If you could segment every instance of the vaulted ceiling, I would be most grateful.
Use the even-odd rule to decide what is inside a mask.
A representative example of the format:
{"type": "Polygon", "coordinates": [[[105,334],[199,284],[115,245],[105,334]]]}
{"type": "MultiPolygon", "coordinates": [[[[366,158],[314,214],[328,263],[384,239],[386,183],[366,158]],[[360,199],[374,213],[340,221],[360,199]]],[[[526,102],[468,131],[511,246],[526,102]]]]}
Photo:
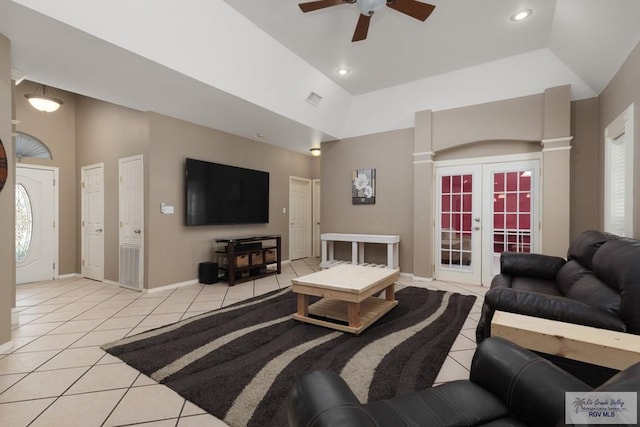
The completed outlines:
{"type": "Polygon", "coordinates": [[[356,4],[343,4],[304,14],[293,0],[114,0],[93,3],[85,0],[0,0],[0,31],[12,41],[12,69],[34,81],[143,111],[153,111],[304,153],[323,141],[413,126],[415,111],[438,110],[538,93],[549,87],[570,84],[573,100],[598,96],[640,39],[640,2],[635,0],[430,0],[437,7],[424,23],[385,7],[373,15],[366,41],[350,42],[359,13],[356,4]],[[515,22],[509,18],[520,9],[531,9],[534,13],[525,21],[515,22]],[[317,94],[317,106],[306,101],[311,93],[317,94]],[[343,77],[336,72],[343,66],[351,71],[343,77]]]}

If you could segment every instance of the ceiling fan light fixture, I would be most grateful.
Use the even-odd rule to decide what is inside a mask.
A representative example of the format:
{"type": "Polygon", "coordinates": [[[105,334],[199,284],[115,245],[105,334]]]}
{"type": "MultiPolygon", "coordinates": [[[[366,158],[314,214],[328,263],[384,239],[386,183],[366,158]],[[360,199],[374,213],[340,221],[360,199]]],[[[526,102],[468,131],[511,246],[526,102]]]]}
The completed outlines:
{"type": "Polygon", "coordinates": [[[527,18],[532,15],[532,9],[525,9],[518,12],[517,12],[511,16],[511,20],[517,22],[521,21],[527,18]]]}
{"type": "Polygon", "coordinates": [[[370,15],[375,12],[381,9],[386,4],[386,0],[357,0],[357,5],[362,15],[370,15]]]}

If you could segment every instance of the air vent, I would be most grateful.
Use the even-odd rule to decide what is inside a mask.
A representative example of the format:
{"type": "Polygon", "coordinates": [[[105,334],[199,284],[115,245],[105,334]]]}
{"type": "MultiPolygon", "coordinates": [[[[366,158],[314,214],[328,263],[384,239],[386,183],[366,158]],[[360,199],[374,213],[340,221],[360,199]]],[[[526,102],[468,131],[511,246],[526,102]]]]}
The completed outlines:
{"type": "Polygon", "coordinates": [[[310,93],[306,99],[306,102],[312,105],[317,107],[319,104],[322,98],[321,96],[314,92],[310,92],[310,93]]]}

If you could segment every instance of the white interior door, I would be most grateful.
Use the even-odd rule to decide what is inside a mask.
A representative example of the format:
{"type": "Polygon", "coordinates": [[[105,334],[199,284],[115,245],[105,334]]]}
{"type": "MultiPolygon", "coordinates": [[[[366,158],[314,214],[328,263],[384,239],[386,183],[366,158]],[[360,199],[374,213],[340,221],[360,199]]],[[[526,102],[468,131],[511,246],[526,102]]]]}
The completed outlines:
{"type": "Polygon", "coordinates": [[[298,259],[308,257],[311,252],[311,225],[312,215],[311,208],[312,204],[311,193],[311,181],[303,178],[290,177],[289,218],[290,218],[289,241],[289,256],[290,260],[298,259]]]}
{"type": "Polygon", "coordinates": [[[144,244],[143,234],[144,228],[144,183],[143,160],[142,155],[119,159],[119,279],[119,283],[124,286],[138,290],[143,288],[144,244]]]}
{"type": "Polygon", "coordinates": [[[104,278],[104,168],[103,164],[99,164],[83,167],[81,173],[81,226],[82,256],[81,267],[83,276],[92,279],[102,281],[104,278]]]}
{"type": "Polygon", "coordinates": [[[540,224],[539,217],[539,162],[535,160],[518,161],[436,167],[436,249],[436,279],[473,284],[489,285],[493,277],[500,272],[499,260],[501,252],[536,252],[539,247],[540,224]]]}
{"type": "Polygon", "coordinates": [[[17,165],[16,170],[16,284],[53,279],[57,276],[57,190],[55,185],[57,176],[57,168],[43,168],[26,165],[17,165]]]}
{"type": "Polygon", "coordinates": [[[316,257],[320,257],[321,253],[321,240],[320,236],[321,232],[320,223],[320,180],[314,179],[312,185],[312,195],[313,199],[312,206],[313,211],[312,218],[312,227],[313,231],[312,236],[312,256],[316,257]]]}

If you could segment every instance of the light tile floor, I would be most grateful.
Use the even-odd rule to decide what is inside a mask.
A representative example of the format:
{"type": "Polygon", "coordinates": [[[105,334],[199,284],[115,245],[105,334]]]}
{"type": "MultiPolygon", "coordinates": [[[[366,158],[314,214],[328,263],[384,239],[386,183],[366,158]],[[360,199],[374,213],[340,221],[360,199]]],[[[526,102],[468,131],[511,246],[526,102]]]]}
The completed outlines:
{"type": "MultiPolygon", "coordinates": [[[[231,286],[221,283],[206,285],[199,284],[153,293],[141,293],[111,285],[76,277],[21,285],[17,286],[17,307],[20,312],[20,325],[13,330],[13,348],[0,356],[0,427],[45,426],[84,427],[97,426],[202,427],[227,425],[164,387],[99,348],[103,344],[277,289],[290,286],[292,278],[319,270],[317,259],[306,259],[284,264],[282,274],[231,286]]],[[[435,383],[467,378],[472,355],[475,349],[474,331],[478,321],[485,288],[440,282],[415,282],[407,278],[400,278],[403,284],[477,295],[477,300],[435,383]]]]}

